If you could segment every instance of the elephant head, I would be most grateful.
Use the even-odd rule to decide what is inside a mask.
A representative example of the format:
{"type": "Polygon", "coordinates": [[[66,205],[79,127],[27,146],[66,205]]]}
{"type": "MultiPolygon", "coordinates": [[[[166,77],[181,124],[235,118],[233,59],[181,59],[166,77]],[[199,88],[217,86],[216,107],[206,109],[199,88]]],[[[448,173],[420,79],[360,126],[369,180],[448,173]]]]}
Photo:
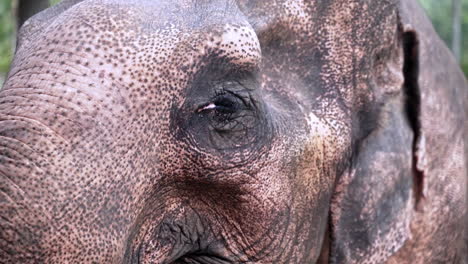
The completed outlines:
{"type": "Polygon", "coordinates": [[[467,83],[456,63],[435,33],[415,0],[356,1],[352,0],[308,1],[281,0],[261,1],[239,0],[66,0],[30,19],[21,29],[12,68],[0,94],[0,257],[8,263],[437,263],[460,262],[466,257],[467,164],[466,153],[467,83]]]}

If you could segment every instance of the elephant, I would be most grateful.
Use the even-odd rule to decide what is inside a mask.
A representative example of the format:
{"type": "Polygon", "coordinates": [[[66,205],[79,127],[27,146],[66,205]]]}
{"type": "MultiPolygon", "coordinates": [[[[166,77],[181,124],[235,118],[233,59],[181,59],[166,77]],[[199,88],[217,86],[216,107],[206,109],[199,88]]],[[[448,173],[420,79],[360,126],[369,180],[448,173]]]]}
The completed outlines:
{"type": "Polygon", "coordinates": [[[65,0],[29,19],[21,28],[11,68],[0,94],[0,261],[8,263],[467,263],[467,142],[468,84],[457,63],[437,34],[416,0],[333,0],[325,1],[285,0],[65,0]]]}

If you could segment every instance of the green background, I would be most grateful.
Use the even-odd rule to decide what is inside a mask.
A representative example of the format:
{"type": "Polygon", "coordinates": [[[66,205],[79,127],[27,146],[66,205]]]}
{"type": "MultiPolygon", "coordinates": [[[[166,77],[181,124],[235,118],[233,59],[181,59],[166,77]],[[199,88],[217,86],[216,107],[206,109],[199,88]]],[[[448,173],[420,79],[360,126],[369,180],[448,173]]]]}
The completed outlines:
{"type": "MultiPolygon", "coordinates": [[[[13,52],[14,41],[15,37],[15,21],[13,11],[16,4],[15,0],[0,0],[0,84],[2,84],[4,77],[8,71],[13,52]]],[[[446,42],[449,47],[451,46],[452,26],[452,21],[451,0],[420,0],[433,22],[434,26],[443,40],[446,42]]],[[[462,40],[461,63],[462,68],[466,76],[468,72],[468,41],[465,40],[468,39],[468,0],[462,0],[461,22],[462,24],[462,40]]],[[[51,5],[58,3],[61,0],[49,0],[51,5]]]]}

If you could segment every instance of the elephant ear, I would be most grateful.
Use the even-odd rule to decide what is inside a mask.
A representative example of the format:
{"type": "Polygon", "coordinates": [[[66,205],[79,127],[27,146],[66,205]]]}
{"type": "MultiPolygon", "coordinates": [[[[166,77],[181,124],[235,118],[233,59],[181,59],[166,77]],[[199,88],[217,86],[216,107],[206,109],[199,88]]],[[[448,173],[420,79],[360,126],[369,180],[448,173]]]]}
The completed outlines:
{"type": "MultiPolygon", "coordinates": [[[[413,163],[415,158],[414,147],[416,139],[414,129],[416,120],[410,116],[414,110],[408,104],[411,99],[404,91],[411,88],[404,70],[408,63],[404,57],[405,51],[395,52],[394,58],[386,62],[382,74],[395,74],[388,80],[376,78],[377,89],[383,88],[381,102],[375,103],[374,110],[367,115],[376,115],[374,128],[367,136],[358,141],[350,168],[339,178],[331,204],[330,220],[331,244],[330,263],[382,263],[403,246],[406,240],[410,239],[410,225],[414,209],[416,188],[420,176],[413,163]],[[403,67],[403,57],[405,61],[403,67]]],[[[367,118],[363,117],[361,122],[367,123],[362,125],[367,126],[371,121],[367,118]]]]}
{"type": "MultiPolygon", "coordinates": [[[[395,49],[376,70],[373,77],[375,100],[372,112],[377,113],[375,125],[369,134],[357,141],[352,163],[349,170],[342,175],[337,183],[330,211],[330,229],[329,259],[331,263],[386,263],[391,260],[395,263],[431,263],[435,260],[450,263],[459,258],[461,250],[463,240],[454,237],[464,234],[455,228],[463,227],[466,216],[466,156],[465,143],[467,103],[467,88],[466,81],[450,53],[438,37],[424,13],[415,0],[400,1],[399,8],[400,23],[395,49]]],[[[369,126],[369,120],[365,116],[357,126],[369,126]]]]}

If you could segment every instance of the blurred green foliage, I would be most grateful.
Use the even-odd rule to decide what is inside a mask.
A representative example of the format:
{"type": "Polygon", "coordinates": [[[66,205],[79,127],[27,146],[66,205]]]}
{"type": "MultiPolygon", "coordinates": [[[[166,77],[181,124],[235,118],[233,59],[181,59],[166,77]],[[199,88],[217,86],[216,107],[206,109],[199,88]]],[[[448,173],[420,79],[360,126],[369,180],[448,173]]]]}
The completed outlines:
{"type": "Polygon", "coordinates": [[[14,27],[12,9],[12,0],[1,0],[0,3],[0,64],[0,74],[8,71],[9,66],[12,56],[13,35],[14,31],[14,27]]]}
{"type": "MultiPolygon", "coordinates": [[[[16,6],[16,0],[0,0],[0,78],[8,71],[13,52],[14,38],[16,28],[13,11],[16,6]]],[[[450,46],[452,34],[452,29],[451,0],[419,0],[422,4],[431,18],[435,28],[443,40],[450,46]]],[[[465,40],[468,39],[468,0],[462,0],[463,9],[461,13],[462,15],[462,39],[465,39],[462,43],[462,55],[461,64],[466,76],[468,73],[468,41],[465,40]]],[[[53,5],[61,1],[59,0],[49,0],[50,4],[53,5]]]]}
{"type": "MultiPolygon", "coordinates": [[[[427,13],[431,19],[434,27],[440,36],[450,48],[451,47],[452,33],[452,0],[419,0],[424,8],[426,9],[427,13]]],[[[462,0],[461,20],[462,38],[462,46],[461,61],[460,63],[464,72],[466,77],[468,74],[468,6],[468,0],[462,0]]]]}

